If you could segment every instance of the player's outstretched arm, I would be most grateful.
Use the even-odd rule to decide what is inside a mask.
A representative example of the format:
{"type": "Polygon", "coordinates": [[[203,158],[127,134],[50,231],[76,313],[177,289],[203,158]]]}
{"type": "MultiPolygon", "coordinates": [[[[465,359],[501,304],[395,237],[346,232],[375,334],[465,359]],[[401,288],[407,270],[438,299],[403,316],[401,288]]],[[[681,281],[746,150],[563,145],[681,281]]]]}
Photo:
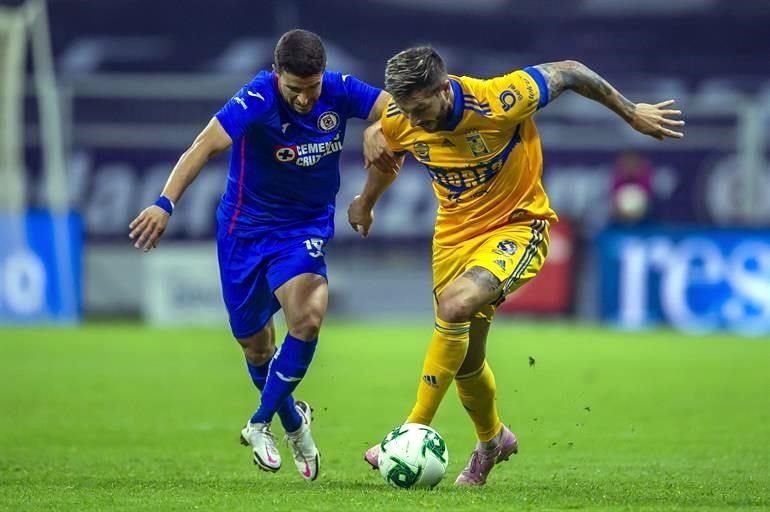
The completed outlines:
{"type": "Polygon", "coordinates": [[[572,90],[605,106],[616,113],[637,131],[660,140],[667,138],[682,138],[684,133],[671,129],[684,126],[684,121],[680,119],[681,111],[670,108],[674,100],[668,100],[656,104],[634,103],[626,98],[602,77],[580,62],[569,60],[547,63],[535,66],[543,75],[547,83],[550,100],[556,99],[564,90],[572,90]]]}
{"type": "Polygon", "coordinates": [[[395,171],[389,171],[381,170],[372,165],[368,166],[368,174],[366,183],[362,192],[354,197],[348,208],[348,220],[351,227],[365,238],[367,237],[373,222],[373,209],[376,203],[384,192],[393,182],[398,174],[398,170],[403,165],[405,154],[395,156],[397,166],[395,171]]]}
{"type": "Polygon", "coordinates": [[[196,178],[205,164],[214,156],[230,147],[233,142],[216,117],[212,119],[196,138],[190,147],[183,153],[171,172],[160,197],[154,204],[144,209],[129,225],[130,233],[128,237],[135,241],[134,246],[146,252],[157,246],[160,238],[164,232],[175,203],[179,200],[186,189],[196,178]]]}

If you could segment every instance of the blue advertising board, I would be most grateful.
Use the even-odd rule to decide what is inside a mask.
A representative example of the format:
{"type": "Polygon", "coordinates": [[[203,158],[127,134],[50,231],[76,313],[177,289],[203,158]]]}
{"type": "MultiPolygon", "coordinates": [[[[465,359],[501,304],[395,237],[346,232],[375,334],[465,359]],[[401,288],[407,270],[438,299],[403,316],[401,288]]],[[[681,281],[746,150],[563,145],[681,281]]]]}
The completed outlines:
{"type": "Polygon", "coordinates": [[[600,312],[602,320],[623,328],[635,329],[665,323],[688,332],[706,332],[722,330],[751,335],[770,335],[770,230],[701,229],[655,226],[636,228],[613,228],[602,233],[597,239],[600,312]]]}
{"type": "Polygon", "coordinates": [[[82,266],[83,232],[80,217],[74,213],[59,215],[40,209],[33,209],[22,215],[0,215],[0,324],[16,324],[33,325],[53,323],[75,323],[80,320],[82,312],[82,266]]]}

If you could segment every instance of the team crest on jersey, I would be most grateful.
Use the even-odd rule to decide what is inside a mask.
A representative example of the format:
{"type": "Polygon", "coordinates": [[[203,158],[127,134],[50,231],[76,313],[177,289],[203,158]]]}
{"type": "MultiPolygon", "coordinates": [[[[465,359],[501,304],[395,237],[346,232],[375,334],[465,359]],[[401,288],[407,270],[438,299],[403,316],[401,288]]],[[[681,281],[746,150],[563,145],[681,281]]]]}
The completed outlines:
{"type": "Polygon", "coordinates": [[[497,248],[495,251],[496,252],[510,256],[512,256],[517,252],[517,247],[514,241],[510,240],[505,240],[498,243],[497,248]]]}
{"type": "Polygon", "coordinates": [[[278,146],[275,150],[274,154],[277,161],[284,163],[291,162],[295,160],[297,156],[297,152],[296,147],[292,146],[278,146]]]}
{"type": "Polygon", "coordinates": [[[327,111],[320,115],[318,119],[317,126],[319,130],[326,132],[330,132],[334,130],[339,124],[339,117],[337,113],[332,111],[327,111]]]}
{"type": "Polygon", "coordinates": [[[466,136],[466,140],[474,156],[480,156],[485,155],[490,153],[489,149],[481,134],[477,131],[474,130],[467,133],[466,136]]]}
{"type": "Polygon", "coordinates": [[[423,142],[414,142],[414,151],[417,157],[421,160],[426,161],[430,161],[430,149],[428,144],[423,142]]]}

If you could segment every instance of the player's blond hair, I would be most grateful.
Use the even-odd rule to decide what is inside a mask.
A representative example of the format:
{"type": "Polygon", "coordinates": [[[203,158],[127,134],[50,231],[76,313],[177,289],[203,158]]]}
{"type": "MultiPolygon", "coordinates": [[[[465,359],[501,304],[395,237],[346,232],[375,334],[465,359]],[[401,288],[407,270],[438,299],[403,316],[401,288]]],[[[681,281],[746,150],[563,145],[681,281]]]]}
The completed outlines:
{"type": "Polygon", "coordinates": [[[387,61],[385,72],[385,89],[397,100],[406,98],[417,92],[424,92],[432,93],[440,88],[447,79],[447,74],[444,61],[435,49],[427,46],[408,48],[396,54],[387,61]]]}

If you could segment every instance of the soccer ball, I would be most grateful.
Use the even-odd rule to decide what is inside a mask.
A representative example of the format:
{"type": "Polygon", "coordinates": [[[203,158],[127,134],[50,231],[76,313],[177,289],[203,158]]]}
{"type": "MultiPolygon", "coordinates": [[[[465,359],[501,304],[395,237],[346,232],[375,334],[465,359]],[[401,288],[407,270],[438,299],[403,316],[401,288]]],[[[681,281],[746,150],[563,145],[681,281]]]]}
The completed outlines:
{"type": "Polygon", "coordinates": [[[445,442],[438,432],[431,427],[415,423],[407,423],[393,429],[381,442],[378,460],[379,470],[383,478],[394,487],[405,489],[414,488],[432,488],[438,484],[445,474],[448,462],[448,451],[445,442]]]}

